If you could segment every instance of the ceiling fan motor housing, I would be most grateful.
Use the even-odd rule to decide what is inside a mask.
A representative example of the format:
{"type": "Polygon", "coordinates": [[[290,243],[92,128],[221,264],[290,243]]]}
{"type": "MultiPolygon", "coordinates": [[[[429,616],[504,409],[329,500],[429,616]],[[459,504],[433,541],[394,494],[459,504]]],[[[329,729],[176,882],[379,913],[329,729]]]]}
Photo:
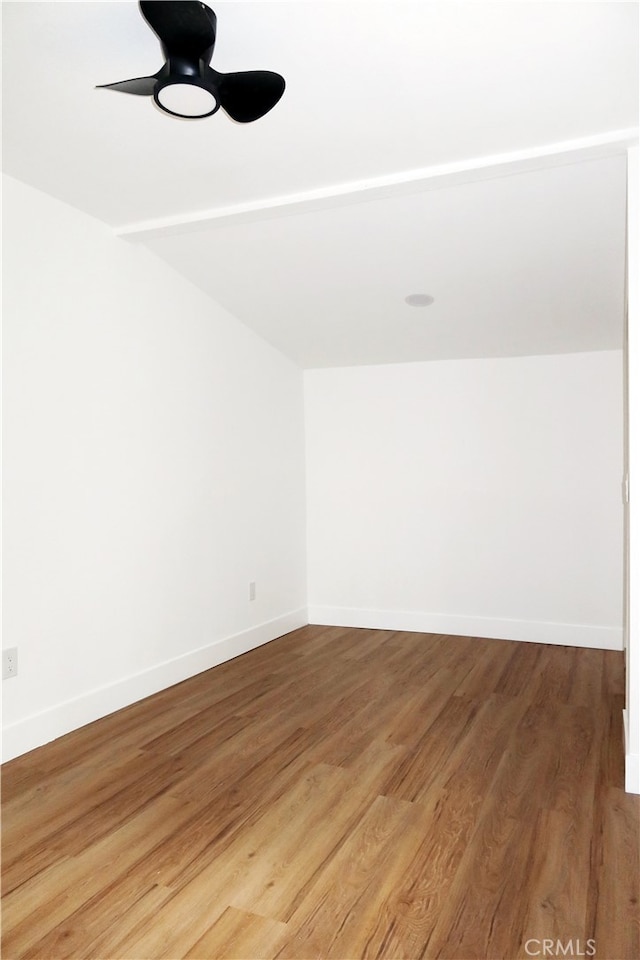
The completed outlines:
{"type": "Polygon", "coordinates": [[[167,60],[159,75],[153,91],[154,102],[165,112],[181,118],[198,119],[213,115],[221,107],[218,88],[213,76],[213,71],[208,70],[208,62],[202,59],[196,60],[182,56],[171,56],[167,60]]]}

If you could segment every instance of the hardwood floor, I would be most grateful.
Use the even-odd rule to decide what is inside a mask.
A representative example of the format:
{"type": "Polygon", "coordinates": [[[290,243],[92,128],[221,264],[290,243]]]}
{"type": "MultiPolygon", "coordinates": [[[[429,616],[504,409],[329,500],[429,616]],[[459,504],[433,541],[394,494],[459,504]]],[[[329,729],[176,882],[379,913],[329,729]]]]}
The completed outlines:
{"type": "Polygon", "coordinates": [[[431,635],[336,628],[306,627],[29,753],[3,766],[3,957],[8,960],[187,958],[230,960],[326,958],[446,958],[468,960],[594,955],[600,960],[636,960],[640,955],[638,924],[640,799],[623,793],[622,730],[623,662],[621,653],[431,635]]]}

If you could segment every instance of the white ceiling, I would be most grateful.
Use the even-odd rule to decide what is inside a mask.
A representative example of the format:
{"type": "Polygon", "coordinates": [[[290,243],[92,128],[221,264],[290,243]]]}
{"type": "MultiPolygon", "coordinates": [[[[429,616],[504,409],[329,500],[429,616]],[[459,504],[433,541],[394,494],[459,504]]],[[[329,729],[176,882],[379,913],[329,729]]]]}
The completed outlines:
{"type": "Polygon", "coordinates": [[[149,246],[266,338],[303,365],[318,366],[409,361],[420,358],[478,357],[564,351],[577,343],[583,350],[619,347],[624,285],[624,157],[609,158],[298,214],[150,239],[149,246]],[[413,308],[404,304],[405,295],[425,291],[436,299],[430,308],[413,308]]]}
{"type": "Polygon", "coordinates": [[[8,173],[77,207],[149,247],[303,367],[606,349],[621,346],[624,281],[625,148],[638,134],[638,4],[622,2],[395,2],[295,0],[211,3],[219,18],[213,64],[218,70],[273,69],[285,75],[288,90],[274,110],[256,124],[236,125],[221,112],[210,119],[189,122],[167,118],[146,99],[96,89],[95,85],[157,71],[162,61],[159,44],[132,2],[3,2],[3,169],[8,173]],[[413,292],[429,292],[436,302],[425,310],[408,307],[403,298],[413,292]]]}

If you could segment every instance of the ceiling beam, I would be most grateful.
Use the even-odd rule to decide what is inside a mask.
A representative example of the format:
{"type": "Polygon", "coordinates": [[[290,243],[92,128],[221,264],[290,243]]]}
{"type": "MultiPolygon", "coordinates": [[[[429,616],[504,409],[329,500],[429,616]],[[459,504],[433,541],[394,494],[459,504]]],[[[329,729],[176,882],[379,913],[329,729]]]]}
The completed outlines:
{"type": "Polygon", "coordinates": [[[487,179],[509,176],[554,166],[582,162],[622,153],[638,142],[638,128],[634,127],[548,145],[401,172],[240,204],[126,224],[114,228],[115,235],[129,239],[140,240],[189,232],[218,225],[225,226],[319,210],[403,194],[419,192],[487,179]]]}

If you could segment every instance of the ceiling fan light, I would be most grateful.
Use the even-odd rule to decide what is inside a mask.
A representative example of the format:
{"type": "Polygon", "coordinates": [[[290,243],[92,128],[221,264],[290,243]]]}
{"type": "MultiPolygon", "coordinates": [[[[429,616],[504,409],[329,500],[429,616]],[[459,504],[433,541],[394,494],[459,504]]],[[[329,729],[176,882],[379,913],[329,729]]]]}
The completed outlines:
{"type": "Polygon", "coordinates": [[[178,79],[169,79],[156,85],[153,96],[156,103],[164,112],[177,117],[187,119],[197,119],[211,116],[219,107],[219,102],[213,89],[198,79],[182,78],[178,79]]]}

